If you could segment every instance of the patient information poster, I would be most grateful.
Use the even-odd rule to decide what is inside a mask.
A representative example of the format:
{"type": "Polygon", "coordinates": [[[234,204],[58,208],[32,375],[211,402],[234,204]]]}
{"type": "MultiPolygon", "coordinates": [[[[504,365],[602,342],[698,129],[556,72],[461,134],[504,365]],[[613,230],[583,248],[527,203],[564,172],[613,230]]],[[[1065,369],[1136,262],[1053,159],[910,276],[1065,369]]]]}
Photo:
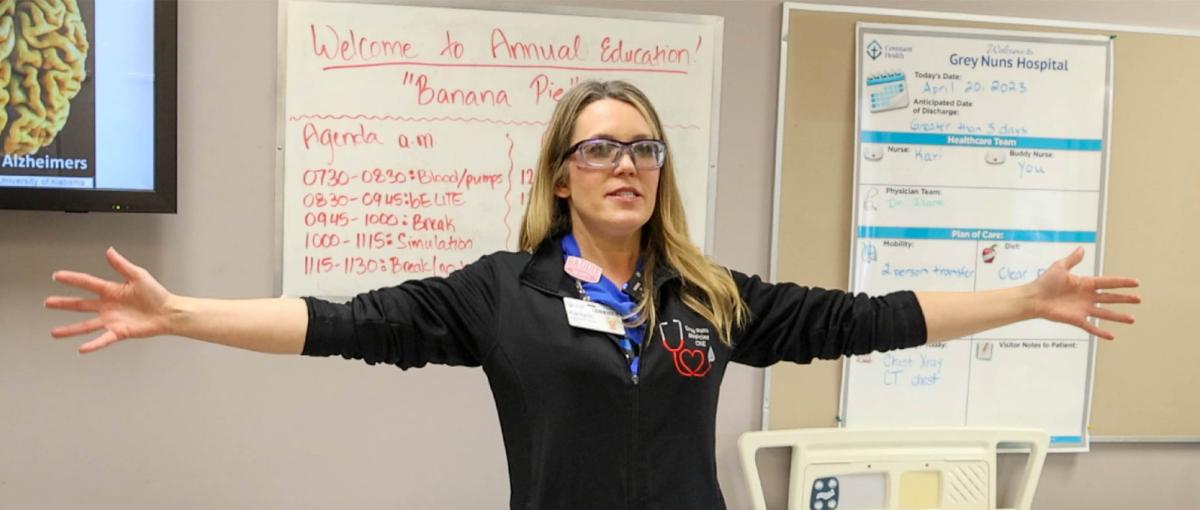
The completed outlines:
{"type": "MultiPolygon", "coordinates": [[[[1054,261],[1083,246],[1087,254],[1073,272],[1098,275],[1104,225],[1111,76],[1111,41],[1105,37],[873,24],[858,25],[855,193],[851,286],[855,291],[880,294],[903,289],[938,291],[981,291],[1030,283],[1054,261]]],[[[1048,429],[1055,449],[1086,449],[1095,339],[1079,329],[1035,319],[938,345],[850,358],[845,365],[840,419],[848,426],[1020,426],[1048,429]]]]}

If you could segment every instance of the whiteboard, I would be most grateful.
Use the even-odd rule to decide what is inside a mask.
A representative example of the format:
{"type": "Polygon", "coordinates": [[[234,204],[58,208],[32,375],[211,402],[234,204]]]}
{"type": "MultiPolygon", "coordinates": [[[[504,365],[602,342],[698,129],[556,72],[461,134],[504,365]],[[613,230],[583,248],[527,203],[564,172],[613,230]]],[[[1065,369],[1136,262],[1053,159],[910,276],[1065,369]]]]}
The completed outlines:
{"type": "MultiPolygon", "coordinates": [[[[1081,246],[1087,251],[1074,273],[1100,275],[1107,176],[1107,149],[1112,62],[1110,37],[870,23],[858,23],[858,63],[851,286],[854,291],[878,294],[904,289],[935,291],[982,291],[1032,282],[1047,266],[1081,246]]],[[[1028,320],[956,340],[907,350],[846,358],[840,415],[846,426],[1016,426],[1046,429],[1056,450],[1085,449],[1096,340],[1080,329],[1042,320],[1028,320]]]]}
{"type": "MultiPolygon", "coordinates": [[[[1190,68],[1169,65],[1200,53],[1200,33],[1156,28],[935,12],[787,3],[782,23],[775,211],[773,217],[771,280],[848,289],[853,199],[854,126],[856,61],[838,49],[855,47],[855,24],[859,21],[1113,35],[1113,59],[1118,65],[1112,77],[1112,118],[1107,142],[1110,160],[1105,205],[1102,264],[1106,274],[1137,274],[1146,304],[1138,308],[1136,326],[1109,323],[1120,340],[1097,343],[1089,412],[1088,441],[1171,442],[1200,440],[1200,392],[1192,391],[1200,382],[1192,361],[1200,357],[1200,344],[1176,333],[1191,327],[1187,308],[1200,272],[1186,257],[1200,250],[1180,229],[1200,221],[1200,201],[1194,200],[1194,169],[1200,167],[1200,152],[1176,150],[1190,145],[1200,103],[1176,100],[1188,96],[1192,79],[1162,80],[1163,68],[1190,73],[1190,68]],[[811,250],[811,246],[833,246],[828,250],[811,250]]],[[[769,367],[764,374],[763,424],[769,429],[836,426],[843,364],[840,360],[801,366],[786,364],[769,367]]]]}
{"type": "Polygon", "coordinates": [[[541,137],[557,98],[574,83],[590,79],[629,81],[643,90],[657,108],[673,158],[692,240],[709,251],[716,155],[722,24],[721,17],[640,15],[639,19],[593,16],[286,0],[281,6],[278,232],[280,294],[341,297],[415,278],[446,275],[490,252],[515,249],[541,137]]]}

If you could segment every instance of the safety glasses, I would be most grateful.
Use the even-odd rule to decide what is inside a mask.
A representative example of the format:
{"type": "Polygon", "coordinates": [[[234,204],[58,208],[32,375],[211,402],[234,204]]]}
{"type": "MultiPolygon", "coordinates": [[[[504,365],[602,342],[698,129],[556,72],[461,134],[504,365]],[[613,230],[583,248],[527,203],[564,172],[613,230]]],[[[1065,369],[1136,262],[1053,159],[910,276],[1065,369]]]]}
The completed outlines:
{"type": "Polygon", "coordinates": [[[612,170],[618,166],[622,157],[628,152],[634,165],[638,170],[647,171],[655,171],[661,169],[665,161],[666,153],[666,146],[663,141],[650,139],[639,140],[628,143],[621,142],[605,138],[594,138],[581,141],[573,145],[564,152],[563,157],[565,159],[573,154],[577,155],[579,162],[583,165],[591,168],[612,170]]]}

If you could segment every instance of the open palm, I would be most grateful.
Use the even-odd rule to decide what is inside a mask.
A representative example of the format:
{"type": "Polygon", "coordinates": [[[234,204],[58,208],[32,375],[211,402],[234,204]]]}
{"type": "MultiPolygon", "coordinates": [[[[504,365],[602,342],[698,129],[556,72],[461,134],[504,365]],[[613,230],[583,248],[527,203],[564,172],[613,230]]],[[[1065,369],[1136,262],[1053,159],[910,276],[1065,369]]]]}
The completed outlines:
{"type": "Polygon", "coordinates": [[[1115,337],[1112,333],[1098,327],[1087,319],[1093,317],[1109,321],[1132,324],[1135,318],[1131,315],[1104,308],[1099,305],[1118,303],[1140,303],[1140,298],[1135,295],[1105,291],[1110,289],[1133,288],[1139,286],[1136,279],[1124,277],[1074,275],[1069,271],[1083,259],[1083,249],[1079,248],[1066,257],[1057,261],[1033,283],[1037,290],[1036,313],[1039,317],[1076,326],[1098,337],[1111,340],[1115,337]]]}
{"type": "Polygon", "coordinates": [[[148,337],[166,333],[169,325],[167,311],[165,305],[171,294],[144,269],[133,264],[120,255],[115,249],[109,248],[106,253],[107,262],[127,281],[120,283],[106,280],[84,273],[69,271],[56,271],[53,275],[54,280],[95,294],[95,299],[63,296],[50,296],[44,302],[46,307],[54,309],[93,313],[94,317],[69,325],[55,328],[50,332],[54,338],[63,338],[105,330],[99,337],[80,346],[80,353],[88,353],[125,339],[148,337]]]}

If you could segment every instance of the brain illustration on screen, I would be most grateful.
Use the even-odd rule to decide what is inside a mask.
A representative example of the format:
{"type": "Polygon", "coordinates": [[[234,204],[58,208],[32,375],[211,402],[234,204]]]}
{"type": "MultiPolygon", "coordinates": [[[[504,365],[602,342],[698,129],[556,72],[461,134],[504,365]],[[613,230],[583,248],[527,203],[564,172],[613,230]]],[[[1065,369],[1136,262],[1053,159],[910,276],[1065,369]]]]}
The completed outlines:
{"type": "Polygon", "coordinates": [[[78,94],[87,75],[85,65],[89,49],[86,28],[76,0],[0,0],[0,135],[1,149],[8,154],[32,154],[51,143],[66,124],[70,111],[70,101],[78,94]]]}

